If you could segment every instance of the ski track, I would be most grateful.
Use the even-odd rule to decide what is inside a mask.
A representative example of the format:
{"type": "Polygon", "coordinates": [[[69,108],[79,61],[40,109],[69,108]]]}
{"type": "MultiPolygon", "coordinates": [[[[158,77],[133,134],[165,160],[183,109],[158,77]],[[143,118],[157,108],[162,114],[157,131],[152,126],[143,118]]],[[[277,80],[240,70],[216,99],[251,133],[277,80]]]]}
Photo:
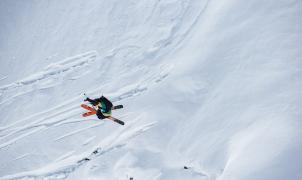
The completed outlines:
{"type": "Polygon", "coordinates": [[[10,140],[6,140],[5,142],[0,144],[0,150],[12,144],[17,142],[17,141],[26,137],[40,131],[41,130],[46,128],[44,127],[39,127],[33,130],[22,134],[18,136],[17,137],[10,140]]]}
{"type": "Polygon", "coordinates": [[[68,58],[57,63],[53,63],[49,65],[42,71],[34,74],[26,78],[7,85],[0,87],[0,91],[4,91],[12,89],[26,85],[29,85],[35,83],[39,81],[39,82],[53,76],[58,75],[59,75],[66,72],[90,63],[96,59],[97,55],[96,51],[93,51],[85,53],[72,57],[68,58]]]}
{"type": "MultiPolygon", "coordinates": [[[[97,58],[98,56],[97,52],[91,51],[71,57],[56,63],[51,64],[44,68],[44,70],[23,79],[10,84],[2,86],[0,86],[0,92],[4,93],[5,91],[16,89],[25,86],[33,84],[41,84],[48,80],[49,78],[54,77],[62,76],[69,72],[70,72],[79,68],[84,68],[84,66],[100,59],[114,59],[119,53],[125,49],[134,48],[131,46],[127,46],[118,48],[112,50],[109,54],[102,57],[97,58]]],[[[10,102],[35,90],[38,90],[35,88],[31,88],[21,92],[17,92],[10,96],[6,96],[5,100],[0,101],[0,106],[10,102]]],[[[162,64],[159,71],[161,72],[151,74],[153,73],[151,72],[157,69],[152,69],[146,76],[159,76],[153,78],[161,78],[161,74],[167,70],[162,69],[162,64]]],[[[43,87],[37,88],[40,90],[55,86],[53,85],[49,85],[47,87],[43,87]]],[[[144,59],[146,58],[144,54],[141,54],[139,59],[144,59]]],[[[58,84],[63,83],[56,81],[53,83],[58,84]]],[[[171,71],[171,67],[165,66],[171,71]]],[[[124,70],[126,71],[124,74],[127,74],[128,70],[124,70]]],[[[119,74],[123,77],[123,73],[119,74]]],[[[141,68],[136,66],[135,66],[135,68],[141,68]]],[[[77,79],[76,77],[71,79],[77,79]]],[[[105,69],[107,68],[102,68],[105,69]]]]}
{"type": "Polygon", "coordinates": [[[95,158],[96,158],[109,152],[123,147],[132,139],[150,129],[157,123],[155,122],[135,127],[133,127],[134,123],[126,125],[126,128],[121,129],[112,135],[108,137],[102,141],[101,145],[88,152],[78,156],[72,156],[73,152],[70,152],[62,156],[62,161],[56,162],[45,167],[37,170],[10,175],[0,177],[1,180],[5,180],[10,179],[10,180],[33,179],[65,179],[74,171],[95,158]],[[91,160],[86,160],[85,158],[89,158],[91,160]],[[66,159],[69,155],[71,157],[66,159]]]}
{"type": "Polygon", "coordinates": [[[18,157],[17,157],[11,161],[14,161],[25,158],[26,157],[32,155],[30,153],[26,153],[22,155],[18,157]]]}
{"type": "Polygon", "coordinates": [[[0,140],[13,135],[20,132],[25,131],[36,128],[43,127],[49,127],[62,122],[64,120],[70,118],[74,116],[74,114],[78,114],[72,112],[79,112],[79,109],[74,109],[76,110],[71,110],[68,112],[63,111],[59,113],[45,117],[43,117],[26,125],[15,127],[10,129],[10,131],[5,131],[5,135],[1,135],[0,140]],[[54,120],[45,122],[43,122],[47,120],[52,118],[54,118],[54,120]],[[60,118],[57,117],[61,115],[63,116],[60,118]],[[66,114],[61,114],[64,113],[66,114]]]}
{"type": "MultiPolygon", "coordinates": [[[[77,117],[81,114],[82,110],[78,105],[70,105],[73,104],[78,104],[74,102],[81,100],[81,96],[80,96],[69,100],[69,101],[50,109],[43,112],[38,113],[19,121],[15,122],[12,124],[0,128],[1,131],[0,140],[5,141],[5,143],[0,143],[0,150],[32,134],[33,134],[46,127],[56,126],[66,124],[61,121],[67,120],[73,117],[77,117]],[[21,125],[22,123],[26,123],[30,120],[40,116],[43,118],[38,118],[38,119],[26,125],[21,125]],[[17,133],[21,133],[21,135],[18,135],[8,141],[6,141],[6,138],[16,135],[17,133]],[[44,114],[48,116],[43,117],[44,114]],[[37,127],[39,130],[35,130],[37,127]],[[66,108],[62,108],[66,106],[66,108]]],[[[169,73],[172,68],[170,65],[169,68],[162,68],[159,74],[153,74],[147,77],[144,83],[138,84],[130,85],[113,94],[108,94],[112,99],[113,102],[118,101],[135,96],[137,96],[141,94],[148,89],[149,86],[155,83],[158,83],[168,76],[169,73]]],[[[98,89],[91,93],[99,92],[99,89],[98,89]]]]}
{"type": "Polygon", "coordinates": [[[93,124],[93,125],[80,129],[77,130],[66,134],[55,139],[54,140],[54,141],[58,141],[70,136],[71,136],[80,132],[84,131],[88,129],[94,128],[104,124],[104,122],[102,121],[96,124],[93,124]]]}
{"type": "Polygon", "coordinates": [[[8,78],[8,76],[4,76],[0,78],[0,81],[4,80],[8,78]]]}
{"type": "MultiPolygon", "coordinates": [[[[34,130],[37,128],[49,127],[54,126],[63,125],[62,121],[67,120],[73,117],[77,117],[81,114],[82,110],[78,105],[70,105],[73,104],[78,104],[74,102],[81,100],[81,95],[64,103],[48,110],[38,113],[19,121],[15,122],[12,124],[0,128],[1,131],[0,140],[4,140],[9,137],[21,132],[25,131],[26,133],[20,135],[10,140],[0,144],[0,149],[1,149],[17,141],[38,131],[34,130]],[[35,117],[43,117],[28,124],[27,123],[30,119],[35,119],[35,117]],[[27,125],[22,125],[22,123],[26,123],[27,125]],[[28,132],[29,130],[33,129],[32,131],[28,132]],[[66,106],[66,108],[62,108],[66,106]],[[46,116],[42,116],[45,114],[46,116]]],[[[135,96],[137,96],[146,91],[151,84],[160,82],[167,77],[171,69],[172,68],[163,70],[159,75],[153,75],[148,77],[145,83],[139,84],[130,85],[113,94],[107,94],[112,97],[112,102],[118,101],[135,96]],[[154,81],[150,81],[151,78],[154,81]]],[[[99,92],[99,88],[93,92],[99,92]]]]}
{"type": "MultiPolygon", "coordinates": [[[[113,102],[139,95],[143,92],[147,90],[149,86],[153,83],[158,83],[168,76],[172,68],[172,66],[162,65],[160,70],[158,74],[153,74],[146,76],[147,77],[140,82],[142,83],[130,85],[115,93],[109,94],[107,95],[112,96],[112,100],[113,102]]],[[[71,105],[73,104],[77,104],[76,101],[80,101],[81,97],[82,96],[78,96],[59,105],[44,111],[37,113],[27,117],[22,120],[14,122],[13,123],[0,128],[0,132],[7,134],[5,131],[7,131],[15,126],[22,123],[26,123],[31,119],[33,119],[41,116],[43,120],[40,119],[30,124],[37,124],[38,122],[42,122],[52,117],[53,116],[57,116],[60,114],[65,113],[77,108],[79,106],[77,105],[71,105]],[[46,118],[42,116],[46,115],[47,114],[51,114],[46,117],[46,118]],[[67,106],[67,108],[64,107],[67,106]],[[56,113],[51,113],[54,112],[56,113]]],[[[91,92],[88,93],[91,94],[96,94],[96,92],[100,92],[100,88],[91,92]]],[[[18,94],[13,96],[13,98],[26,94],[28,92],[23,92],[25,93],[18,94]]],[[[9,97],[10,100],[6,100],[1,103],[2,104],[11,100],[9,97]]]]}
{"type": "Polygon", "coordinates": [[[73,151],[68,152],[56,159],[55,162],[58,162],[63,160],[71,156],[72,156],[72,153],[73,155],[76,151],[73,150],[73,151]]]}
{"type": "Polygon", "coordinates": [[[70,105],[72,104],[78,100],[80,100],[80,97],[77,97],[66,101],[63,103],[52,108],[50,108],[46,110],[36,113],[25,118],[19,121],[16,121],[6,126],[0,128],[0,131],[4,131],[9,129],[19,124],[28,122],[28,120],[33,119],[40,117],[44,117],[42,116],[49,114],[53,112],[62,113],[62,111],[65,112],[70,110],[76,107],[76,105],[70,105]],[[65,106],[67,106],[70,108],[65,108],[65,106]]]}
{"type": "Polygon", "coordinates": [[[86,119],[82,118],[77,118],[79,119],[75,118],[74,120],[74,118],[70,120],[68,118],[66,121],[64,120],[57,123],[52,126],[58,126],[70,124],[78,123],[82,122],[96,120],[93,118],[84,118],[86,119]]]}
{"type": "Polygon", "coordinates": [[[88,145],[90,143],[97,137],[95,136],[93,136],[87,139],[87,140],[82,143],[82,146],[88,145]]]}

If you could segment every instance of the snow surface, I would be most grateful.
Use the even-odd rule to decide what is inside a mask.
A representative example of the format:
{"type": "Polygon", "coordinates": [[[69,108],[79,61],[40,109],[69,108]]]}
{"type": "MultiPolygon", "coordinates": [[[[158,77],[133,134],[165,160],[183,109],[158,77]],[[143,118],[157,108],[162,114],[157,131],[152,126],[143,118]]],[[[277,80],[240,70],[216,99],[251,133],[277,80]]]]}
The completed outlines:
{"type": "Polygon", "coordinates": [[[80,180],[84,179],[143,180],[302,180],[302,142],[301,138],[302,96],[302,0],[251,1],[235,0],[142,0],[112,1],[99,0],[33,1],[1,0],[0,6],[0,179],[61,179],[80,180]],[[122,126],[111,121],[102,121],[93,116],[86,118],[80,117],[84,111],[80,106],[85,91],[90,97],[107,96],[116,104],[123,104],[125,108],[113,111],[113,116],[126,122],[126,126],[122,126]]]}

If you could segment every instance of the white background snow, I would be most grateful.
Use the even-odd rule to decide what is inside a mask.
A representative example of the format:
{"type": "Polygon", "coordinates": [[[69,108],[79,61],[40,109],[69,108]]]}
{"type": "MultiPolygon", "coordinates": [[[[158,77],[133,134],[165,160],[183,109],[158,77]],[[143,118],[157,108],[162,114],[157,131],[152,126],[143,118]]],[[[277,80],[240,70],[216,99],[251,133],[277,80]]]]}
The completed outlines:
{"type": "Polygon", "coordinates": [[[131,178],[140,180],[302,180],[302,174],[302,118],[302,0],[255,0],[251,1],[237,0],[124,0],[88,0],[44,0],[38,1],[0,0],[0,179],[16,179],[127,180],[131,178]],[[80,116],[85,110],[80,107],[85,92],[92,97],[104,95],[110,98],[114,104],[123,104],[124,108],[113,112],[113,116],[126,122],[125,127],[108,120],[102,121],[95,116],[84,118],[80,116]],[[82,161],[88,157],[91,161],[82,161]]]}

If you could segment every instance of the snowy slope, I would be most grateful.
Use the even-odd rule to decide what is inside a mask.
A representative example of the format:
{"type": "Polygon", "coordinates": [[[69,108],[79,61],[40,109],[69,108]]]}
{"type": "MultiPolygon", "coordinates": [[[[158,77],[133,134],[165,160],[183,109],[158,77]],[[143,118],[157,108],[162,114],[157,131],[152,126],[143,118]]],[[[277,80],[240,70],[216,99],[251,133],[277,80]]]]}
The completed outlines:
{"type": "Polygon", "coordinates": [[[261,1],[257,0],[250,2],[235,0],[220,1],[194,0],[90,1],[71,0],[63,1],[11,1],[5,0],[0,2],[0,71],[0,179],[114,179],[118,180],[135,179],[174,180],[178,179],[231,180],[267,180],[302,179],[302,159],[300,155],[302,148],[301,134],[302,76],[302,25],[300,18],[302,14],[302,2],[293,0],[261,1]],[[110,121],[100,121],[96,117],[82,118],[83,109],[79,106],[83,99],[83,91],[94,98],[103,94],[111,99],[114,104],[124,104],[124,109],[114,111],[112,116],[124,120],[127,125],[121,126],[110,121]]]}

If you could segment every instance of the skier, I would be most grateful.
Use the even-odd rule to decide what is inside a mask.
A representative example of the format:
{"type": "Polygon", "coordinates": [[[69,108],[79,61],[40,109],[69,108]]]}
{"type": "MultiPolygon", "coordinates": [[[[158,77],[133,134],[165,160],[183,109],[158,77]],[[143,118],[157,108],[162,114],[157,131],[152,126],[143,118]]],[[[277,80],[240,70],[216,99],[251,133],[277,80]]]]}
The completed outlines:
{"type": "MultiPolygon", "coordinates": [[[[113,106],[112,102],[107,99],[107,98],[103,96],[99,97],[101,98],[91,99],[88,97],[84,100],[89,102],[94,106],[92,107],[91,107],[85,104],[83,104],[80,106],[89,111],[83,114],[83,117],[85,117],[96,114],[99,119],[104,119],[106,118],[118,123],[122,125],[124,125],[124,122],[115,118],[111,116],[111,110],[123,108],[123,105],[121,105],[113,106]]],[[[84,95],[86,96],[85,93],[84,95]]]]}
{"type": "Polygon", "coordinates": [[[91,100],[88,96],[84,101],[88,101],[89,102],[95,107],[97,111],[96,111],[97,113],[96,114],[99,119],[103,119],[107,118],[111,116],[111,109],[113,106],[113,105],[106,97],[102,96],[100,98],[92,99],[91,100]]]}

